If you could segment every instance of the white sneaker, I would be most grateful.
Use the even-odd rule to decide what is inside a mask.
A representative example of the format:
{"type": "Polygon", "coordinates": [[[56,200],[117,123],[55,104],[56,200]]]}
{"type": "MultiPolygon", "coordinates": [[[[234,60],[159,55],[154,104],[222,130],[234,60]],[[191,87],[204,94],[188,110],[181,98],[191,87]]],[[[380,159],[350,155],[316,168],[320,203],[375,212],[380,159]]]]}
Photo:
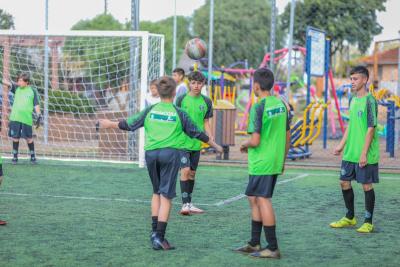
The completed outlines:
{"type": "Polygon", "coordinates": [[[190,215],[190,203],[185,203],[185,205],[184,203],[180,212],[181,215],[190,215]]]}
{"type": "Polygon", "coordinates": [[[203,212],[205,211],[201,209],[196,207],[191,203],[189,203],[189,207],[190,213],[197,214],[205,213],[203,212]]]}

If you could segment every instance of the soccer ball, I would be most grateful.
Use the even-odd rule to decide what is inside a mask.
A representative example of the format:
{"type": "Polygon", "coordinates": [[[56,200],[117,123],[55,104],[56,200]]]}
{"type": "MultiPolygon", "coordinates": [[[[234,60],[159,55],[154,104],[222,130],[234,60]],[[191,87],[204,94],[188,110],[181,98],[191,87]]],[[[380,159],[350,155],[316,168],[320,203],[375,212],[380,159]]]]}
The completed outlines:
{"type": "Polygon", "coordinates": [[[198,60],[205,57],[207,49],[206,43],[201,39],[199,38],[195,38],[190,40],[186,43],[185,50],[185,52],[188,56],[189,57],[194,60],[198,60]]]}

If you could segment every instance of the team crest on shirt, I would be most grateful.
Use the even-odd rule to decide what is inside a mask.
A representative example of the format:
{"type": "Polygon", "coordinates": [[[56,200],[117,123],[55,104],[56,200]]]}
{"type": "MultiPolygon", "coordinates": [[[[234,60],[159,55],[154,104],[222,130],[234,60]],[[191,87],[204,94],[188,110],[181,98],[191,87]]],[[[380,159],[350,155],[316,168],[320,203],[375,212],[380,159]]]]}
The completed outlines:
{"type": "Polygon", "coordinates": [[[359,116],[357,117],[362,117],[363,111],[359,110],[357,114],[359,116]]]}
{"type": "Polygon", "coordinates": [[[204,105],[200,105],[199,107],[200,111],[205,111],[205,107],[206,108],[204,105]]]}
{"type": "Polygon", "coordinates": [[[186,164],[188,160],[187,159],[186,157],[181,157],[181,162],[182,164],[186,164]]]}

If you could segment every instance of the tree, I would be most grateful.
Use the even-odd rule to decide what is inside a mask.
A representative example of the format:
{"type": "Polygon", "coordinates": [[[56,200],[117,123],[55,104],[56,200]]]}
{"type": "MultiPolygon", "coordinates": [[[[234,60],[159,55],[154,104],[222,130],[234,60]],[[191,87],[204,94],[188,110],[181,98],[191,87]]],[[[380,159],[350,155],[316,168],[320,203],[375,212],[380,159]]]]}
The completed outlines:
{"type": "MultiPolygon", "coordinates": [[[[173,16],[168,18],[157,22],[144,21],[140,23],[140,30],[147,31],[152,33],[163,34],[165,37],[165,47],[164,45],[165,53],[165,69],[167,73],[172,73],[172,69],[173,39],[173,16]]],[[[191,37],[189,31],[190,19],[182,16],[177,16],[177,46],[176,50],[177,60],[179,60],[179,56],[183,53],[185,44],[191,37]]],[[[126,25],[130,25],[129,23],[126,25]]]]}
{"type": "Polygon", "coordinates": [[[110,14],[101,14],[99,15],[98,15],[92,19],[84,20],[80,20],[79,22],[72,26],[71,30],[106,30],[113,31],[124,30],[125,25],[121,23],[110,14]]]}
{"type": "Polygon", "coordinates": [[[1,9],[0,10],[0,29],[14,29],[15,25],[14,24],[14,19],[12,15],[8,13],[1,9]]]}
{"type": "MultiPolygon", "coordinates": [[[[251,66],[256,67],[261,63],[263,57],[268,50],[270,35],[270,20],[271,9],[268,1],[262,0],[252,0],[250,4],[248,1],[226,0],[222,1],[215,1],[214,10],[214,29],[213,42],[214,40],[213,58],[216,65],[228,65],[234,62],[247,59],[251,66]]],[[[196,10],[193,19],[193,26],[195,35],[207,41],[209,37],[209,17],[210,1],[208,0],[205,5],[196,10]]],[[[281,47],[283,38],[282,31],[277,26],[276,48],[281,47]]],[[[276,24],[279,25],[279,20],[276,24]]]]}
{"type": "MultiPolygon", "coordinates": [[[[343,41],[346,40],[353,45],[357,45],[359,50],[363,53],[368,49],[373,39],[373,36],[378,34],[382,31],[382,27],[377,21],[376,12],[385,10],[384,4],[387,0],[355,0],[351,1],[331,0],[302,0],[296,2],[296,8],[294,26],[294,40],[300,45],[305,45],[306,38],[305,31],[307,26],[311,26],[325,30],[332,41],[331,55],[344,50],[343,41]]],[[[287,31],[289,30],[290,10],[290,3],[285,8],[284,12],[281,16],[282,24],[282,28],[287,31]]]]}

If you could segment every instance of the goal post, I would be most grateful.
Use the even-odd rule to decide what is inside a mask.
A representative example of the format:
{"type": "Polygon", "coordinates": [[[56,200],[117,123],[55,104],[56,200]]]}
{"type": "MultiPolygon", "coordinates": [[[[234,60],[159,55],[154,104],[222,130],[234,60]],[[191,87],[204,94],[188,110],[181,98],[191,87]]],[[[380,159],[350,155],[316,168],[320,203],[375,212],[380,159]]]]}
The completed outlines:
{"type": "MultiPolygon", "coordinates": [[[[132,134],[123,131],[103,130],[96,132],[95,123],[98,119],[105,118],[115,120],[124,118],[145,108],[145,96],[146,96],[150,82],[164,74],[164,36],[142,31],[78,31],[56,32],[51,31],[31,32],[0,30],[0,66],[1,138],[0,146],[2,154],[11,152],[11,140],[7,137],[9,117],[13,101],[7,81],[14,80],[20,72],[28,72],[31,77],[31,86],[39,92],[42,112],[45,116],[44,124],[39,128],[34,130],[34,138],[38,155],[54,158],[59,158],[134,161],[144,166],[144,129],[132,134]]],[[[22,144],[20,150],[21,154],[28,153],[22,144]]]]}

